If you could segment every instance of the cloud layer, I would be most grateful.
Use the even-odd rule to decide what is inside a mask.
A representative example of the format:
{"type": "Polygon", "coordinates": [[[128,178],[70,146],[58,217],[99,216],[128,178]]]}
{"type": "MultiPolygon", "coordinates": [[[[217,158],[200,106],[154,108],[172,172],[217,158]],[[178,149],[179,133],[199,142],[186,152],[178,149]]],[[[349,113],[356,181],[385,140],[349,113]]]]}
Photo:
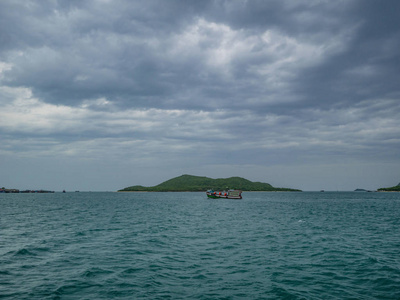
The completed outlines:
{"type": "Polygon", "coordinates": [[[398,183],[398,177],[400,138],[399,72],[400,68],[400,22],[396,15],[400,5],[397,1],[244,1],[110,1],[102,0],[80,1],[6,1],[0,2],[0,134],[2,141],[0,148],[0,179],[7,184],[26,186],[37,178],[38,183],[48,181],[51,187],[62,188],[61,184],[82,189],[116,189],[132,184],[156,184],[165,179],[185,173],[215,177],[236,175],[270,183],[305,189],[334,188],[350,189],[363,182],[373,185],[398,183]],[[367,165],[376,172],[364,178],[354,176],[345,183],[338,184],[326,181],[339,181],[347,174],[359,174],[367,165]],[[39,163],[43,171],[31,176],[26,175],[25,167],[39,163]],[[328,179],[319,180],[326,167],[339,165],[328,179]],[[72,173],[83,179],[77,183],[67,178],[72,173]],[[15,165],[15,171],[10,176],[2,171],[15,165]],[[58,165],[59,175],[53,176],[55,161],[62,161],[58,165]],[[298,181],[298,173],[309,179],[298,181]],[[92,182],[87,180],[91,175],[99,180],[92,182]],[[102,165],[101,174],[95,167],[102,165]]]}

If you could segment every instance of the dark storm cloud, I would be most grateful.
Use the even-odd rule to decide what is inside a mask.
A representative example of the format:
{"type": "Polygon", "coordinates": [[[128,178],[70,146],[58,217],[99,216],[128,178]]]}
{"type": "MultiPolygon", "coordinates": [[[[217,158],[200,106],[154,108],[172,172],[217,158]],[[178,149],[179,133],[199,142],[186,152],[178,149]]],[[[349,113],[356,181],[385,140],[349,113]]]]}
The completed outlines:
{"type": "Polygon", "coordinates": [[[78,104],[85,100],[103,97],[129,107],[180,107],[209,109],[234,107],[241,108],[252,106],[258,111],[277,110],[281,105],[288,112],[287,102],[296,102],[295,108],[318,104],[328,107],[336,102],[349,103],[384,94],[390,95],[398,92],[397,82],[399,34],[395,12],[400,5],[394,1],[379,3],[372,1],[351,2],[297,1],[147,1],[143,3],[127,1],[48,1],[45,5],[36,1],[2,1],[2,60],[14,64],[4,80],[6,85],[31,87],[35,95],[48,102],[78,104]],[[209,50],[218,48],[225,37],[219,28],[206,27],[192,28],[194,34],[201,35],[201,40],[193,42],[191,53],[173,52],[176,45],[190,26],[195,26],[199,19],[226,26],[237,35],[226,42],[234,47],[235,40],[252,38],[253,49],[243,49],[243,54],[236,53],[231,60],[220,66],[230,72],[228,77],[206,62],[215,53],[203,54],[209,50]],[[296,67],[297,61],[273,69],[277,74],[262,74],[253,71],[260,65],[271,66],[280,53],[282,61],[298,54],[293,48],[304,42],[315,47],[309,51],[320,51],[323,57],[316,63],[296,67]],[[276,46],[274,54],[268,53],[267,44],[259,36],[271,29],[284,36],[276,46]],[[268,79],[282,72],[292,73],[286,78],[277,78],[278,83],[286,84],[283,89],[271,89],[268,79]],[[291,46],[283,39],[295,39],[291,46]],[[339,47],[331,55],[329,48],[339,47]]]}
{"type": "Polygon", "coordinates": [[[400,23],[397,13],[400,9],[400,2],[392,0],[380,1],[365,0],[343,1],[306,0],[302,1],[221,0],[207,1],[125,1],[121,0],[59,1],[20,1],[2,0],[0,4],[0,103],[3,115],[0,121],[0,133],[4,138],[0,153],[31,155],[100,158],[116,152],[115,158],[141,165],[162,164],[168,169],[168,163],[175,166],[221,164],[221,170],[233,160],[239,166],[252,166],[341,161],[397,160],[399,146],[399,117],[400,23]]]}
{"type": "MultiPolygon", "coordinates": [[[[85,99],[106,96],[115,101],[119,100],[127,105],[152,106],[162,106],[167,99],[184,98],[193,91],[194,100],[207,102],[219,99],[222,108],[226,99],[240,106],[240,99],[251,97],[251,93],[268,93],[268,89],[262,88],[263,77],[248,73],[248,68],[274,59],[254,49],[252,54],[229,63],[233,77],[225,80],[218,73],[204,65],[204,57],[191,55],[186,58],[163,56],[161,51],[171,49],[177,41],[170,38],[175,34],[180,34],[198,18],[230,26],[234,30],[245,30],[242,37],[272,29],[302,41],[324,42],[325,37],[349,30],[354,31],[347,36],[342,36],[345,49],[313,66],[303,68],[290,79],[288,90],[306,102],[331,102],[338,98],[357,100],[384,92],[389,94],[397,91],[396,71],[398,66],[399,25],[395,13],[400,5],[395,1],[378,2],[371,1],[330,3],[318,1],[304,2],[266,1],[147,1],[143,3],[119,1],[48,1],[45,5],[36,1],[2,1],[1,20],[2,59],[14,64],[12,71],[8,71],[6,85],[32,87],[34,93],[49,102],[78,103],[85,99]],[[366,82],[370,91],[363,92],[359,90],[366,82]],[[18,58],[12,50],[26,52],[18,58]],[[201,94],[196,94],[200,86],[201,94]]],[[[200,56],[204,49],[218,46],[220,36],[210,31],[210,38],[195,46],[200,56]]],[[[258,43],[262,52],[262,43],[258,43]]]]}
{"type": "Polygon", "coordinates": [[[398,50],[400,45],[400,30],[397,12],[400,8],[400,3],[395,1],[378,2],[374,1],[360,1],[354,14],[350,16],[357,26],[355,31],[347,42],[345,51],[333,56],[317,66],[306,71],[298,83],[298,89],[302,94],[307,95],[307,101],[314,105],[330,105],[334,104],[349,105],[366,99],[399,97],[399,88],[398,71],[400,67],[400,58],[398,50]]]}
{"type": "Polygon", "coordinates": [[[163,39],[185,24],[187,17],[184,13],[201,8],[201,4],[188,4],[172,1],[168,2],[150,1],[139,3],[120,1],[91,1],[81,2],[47,1],[47,4],[34,1],[2,2],[1,37],[3,47],[1,55],[2,60],[13,62],[13,69],[7,75],[5,81],[8,86],[30,86],[35,94],[48,102],[78,103],[84,99],[105,96],[125,101],[130,97],[135,97],[140,106],[141,97],[149,98],[152,106],[151,96],[163,97],[167,93],[168,87],[159,76],[166,72],[181,73],[184,78],[186,69],[171,61],[160,59],[157,52],[162,50],[163,39]],[[160,44],[155,50],[149,43],[160,44]]]}
{"type": "Polygon", "coordinates": [[[398,96],[399,47],[400,39],[397,12],[400,6],[397,1],[378,2],[374,1],[170,1],[147,1],[142,3],[129,1],[2,1],[0,9],[1,60],[13,66],[4,74],[3,83],[8,86],[31,88],[35,96],[47,102],[78,105],[85,100],[103,97],[127,107],[153,107],[198,109],[233,108],[252,108],[257,112],[275,111],[281,113],[317,105],[328,108],[332,105],[349,105],[366,99],[398,96]],[[222,60],[221,52],[239,47],[238,41],[253,43],[250,49],[240,49],[219,66],[207,64],[209,59],[222,60]],[[270,42],[263,40],[262,34],[273,31],[270,42]],[[305,55],[308,50],[318,52],[313,63],[313,54],[305,55]],[[184,38],[192,45],[177,45],[184,38]],[[290,62],[271,67],[278,60],[290,62]],[[303,58],[310,60],[302,65],[303,58]],[[271,84],[282,85],[275,89],[271,84]],[[309,46],[301,49],[302,44],[309,46]]]}

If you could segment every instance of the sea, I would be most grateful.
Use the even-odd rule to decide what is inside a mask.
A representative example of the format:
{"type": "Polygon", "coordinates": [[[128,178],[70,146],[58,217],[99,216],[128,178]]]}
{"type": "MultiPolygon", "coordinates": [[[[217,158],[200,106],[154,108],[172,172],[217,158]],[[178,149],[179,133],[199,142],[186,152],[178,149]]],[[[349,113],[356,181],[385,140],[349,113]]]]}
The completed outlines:
{"type": "Polygon", "coordinates": [[[67,192],[48,194],[0,194],[0,299],[400,299],[400,193],[360,192],[243,192],[243,200],[207,199],[205,193],[192,192],[168,193],[67,192]]]}

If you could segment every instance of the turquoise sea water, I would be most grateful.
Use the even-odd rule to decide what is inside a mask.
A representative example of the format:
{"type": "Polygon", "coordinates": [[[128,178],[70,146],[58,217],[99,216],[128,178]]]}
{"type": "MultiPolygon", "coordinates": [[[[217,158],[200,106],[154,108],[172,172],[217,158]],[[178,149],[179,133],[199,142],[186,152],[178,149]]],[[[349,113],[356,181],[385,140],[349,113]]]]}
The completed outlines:
{"type": "Polygon", "coordinates": [[[0,298],[5,299],[400,299],[400,193],[314,192],[292,193],[243,193],[244,200],[208,199],[204,193],[80,193],[31,194],[0,194],[0,298]]]}

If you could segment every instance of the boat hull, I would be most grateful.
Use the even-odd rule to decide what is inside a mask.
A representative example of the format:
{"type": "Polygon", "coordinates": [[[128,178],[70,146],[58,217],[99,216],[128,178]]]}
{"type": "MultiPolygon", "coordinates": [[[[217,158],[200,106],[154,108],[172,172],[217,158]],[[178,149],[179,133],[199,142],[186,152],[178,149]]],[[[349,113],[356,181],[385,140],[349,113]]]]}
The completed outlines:
{"type": "Polygon", "coordinates": [[[207,191],[206,194],[208,198],[217,199],[221,198],[224,199],[242,199],[241,192],[242,191],[235,191],[221,192],[207,191]]]}

